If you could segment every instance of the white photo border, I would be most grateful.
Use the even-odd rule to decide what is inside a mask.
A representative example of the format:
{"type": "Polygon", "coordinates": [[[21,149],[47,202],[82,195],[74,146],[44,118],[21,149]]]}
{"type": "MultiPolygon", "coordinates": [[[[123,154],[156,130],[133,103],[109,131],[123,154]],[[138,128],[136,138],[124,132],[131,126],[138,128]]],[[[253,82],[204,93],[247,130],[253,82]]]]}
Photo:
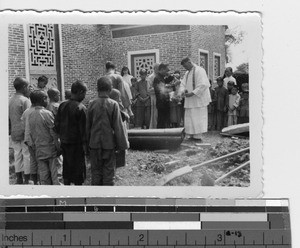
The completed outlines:
{"type": "Polygon", "coordinates": [[[262,57],[263,53],[262,44],[262,29],[261,14],[258,12],[251,12],[237,13],[232,11],[228,12],[200,12],[192,13],[188,11],[161,11],[153,12],[149,11],[127,12],[95,12],[85,13],[78,11],[67,12],[45,11],[40,13],[33,11],[4,11],[0,13],[1,21],[0,28],[2,36],[0,40],[1,57],[0,62],[0,75],[2,83],[1,100],[2,101],[1,108],[2,117],[0,121],[1,128],[0,133],[1,160],[0,195],[7,196],[15,195],[34,196],[64,197],[68,196],[79,197],[148,197],[171,198],[232,198],[261,197],[263,194],[263,184],[262,133],[263,122],[262,107],[262,80],[263,76],[262,57]],[[23,24],[27,23],[84,24],[120,24],[121,19],[123,24],[173,24],[206,25],[227,25],[240,23],[242,25],[247,26],[253,41],[249,49],[249,64],[250,120],[250,159],[251,163],[250,176],[250,187],[220,187],[216,186],[212,187],[190,186],[116,186],[110,187],[100,186],[53,186],[9,185],[8,146],[8,122],[7,118],[8,114],[8,24],[13,23],[23,24]]]}

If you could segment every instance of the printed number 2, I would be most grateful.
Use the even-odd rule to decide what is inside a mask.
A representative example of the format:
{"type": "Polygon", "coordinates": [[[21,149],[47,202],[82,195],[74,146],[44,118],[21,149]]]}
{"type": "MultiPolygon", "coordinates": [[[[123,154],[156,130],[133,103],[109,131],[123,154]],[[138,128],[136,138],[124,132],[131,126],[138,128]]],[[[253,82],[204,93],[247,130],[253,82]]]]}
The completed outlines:
{"type": "Polygon", "coordinates": [[[217,241],[221,242],[219,241],[222,241],[222,236],[223,235],[219,234],[218,233],[217,238],[218,236],[217,241]]]}
{"type": "Polygon", "coordinates": [[[144,234],[140,234],[139,237],[139,242],[143,242],[144,240],[144,234]]]}

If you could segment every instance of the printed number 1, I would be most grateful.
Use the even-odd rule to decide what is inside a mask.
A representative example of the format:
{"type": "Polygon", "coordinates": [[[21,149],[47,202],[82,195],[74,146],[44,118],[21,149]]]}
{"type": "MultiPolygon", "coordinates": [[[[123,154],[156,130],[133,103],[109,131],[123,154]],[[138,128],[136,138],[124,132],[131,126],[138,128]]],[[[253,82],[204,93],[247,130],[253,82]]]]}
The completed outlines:
{"type": "Polygon", "coordinates": [[[139,237],[139,242],[143,242],[144,240],[144,234],[140,234],[139,237]]]}
{"type": "Polygon", "coordinates": [[[219,234],[218,233],[217,238],[218,236],[217,241],[221,242],[219,241],[222,241],[222,236],[223,235],[219,234]]]}

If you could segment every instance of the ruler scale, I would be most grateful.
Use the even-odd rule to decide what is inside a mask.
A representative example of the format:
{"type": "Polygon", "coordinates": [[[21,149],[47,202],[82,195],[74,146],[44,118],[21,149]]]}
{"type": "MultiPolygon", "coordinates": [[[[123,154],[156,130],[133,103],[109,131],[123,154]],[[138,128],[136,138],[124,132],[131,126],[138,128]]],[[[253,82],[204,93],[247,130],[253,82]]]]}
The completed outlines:
{"type": "Polygon", "coordinates": [[[180,199],[128,198],[94,198],[56,198],[0,199],[0,230],[1,248],[35,247],[50,248],[76,247],[81,248],[104,247],[128,247],[145,248],[149,247],[200,248],[217,248],[221,247],[234,248],[291,248],[291,232],[288,199],[237,199],[233,200],[207,199],[180,199]]]}

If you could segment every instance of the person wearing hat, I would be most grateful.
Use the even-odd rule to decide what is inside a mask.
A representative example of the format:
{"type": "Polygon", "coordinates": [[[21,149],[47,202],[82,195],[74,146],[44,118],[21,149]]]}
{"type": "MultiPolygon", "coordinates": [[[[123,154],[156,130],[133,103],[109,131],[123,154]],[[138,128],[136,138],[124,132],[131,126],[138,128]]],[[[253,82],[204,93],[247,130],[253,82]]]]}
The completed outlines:
{"type": "Polygon", "coordinates": [[[181,92],[185,92],[185,104],[184,102],[185,113],[184,122],[185,132],[188,138],[196,139],[201,140],[201,134],[207,132],[208,128],[208,106],[211,101],[210,91],[209,89],[210,85],[209,80],[204,69],[202,67],[198,66],[192,62],[190,58],[186,57],[181,61],[181,65],[187,70],[182,80],[181,85],[181,92]]]}
{"type": "Polygon", "coordinates": [[[158,71],[156,77],[154,78],[153,85],[156,97],[156,106],[158,114],[157,121],[157,128],[169,128],[170,124],[170,113],[169,96],[169,92],[167,87],[166,86],[167,82],[166,81],[167,76],[169,76],[169,71],[168,64],[161,63],[158,67],[158,71]]]}
{"type": "Polygon", "coordinates": [[[145,69],[141,69],[139,72],[140,76],[140,79],[137,84],[136,88],[138,96],[137,98],[136,107],[137,112],[136,123],[137,127],[141,128],[146,127],[144,128],[148,129],[150,124],[150,120],[151,110],[150,111],[151,105],[150,96],[148,92],[149,85],[147,80],[146,79],[147,75],[147,71],[145,69]]]}

